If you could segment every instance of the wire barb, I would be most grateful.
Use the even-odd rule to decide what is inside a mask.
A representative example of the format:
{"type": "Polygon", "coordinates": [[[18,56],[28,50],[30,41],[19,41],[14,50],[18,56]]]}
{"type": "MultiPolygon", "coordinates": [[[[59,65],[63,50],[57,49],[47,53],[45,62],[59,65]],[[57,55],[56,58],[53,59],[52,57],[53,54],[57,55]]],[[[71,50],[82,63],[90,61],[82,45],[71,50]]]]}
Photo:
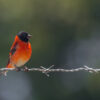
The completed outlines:
{"type": "Polygon", "coordinates": [[[54,65],[52,65],[48,68],[46,68],[42,66],[39,67],[43,69],[42,72],[43,73],[48,77],[51,75],[48,74],[50,69],[54,67],[54,65]]]}

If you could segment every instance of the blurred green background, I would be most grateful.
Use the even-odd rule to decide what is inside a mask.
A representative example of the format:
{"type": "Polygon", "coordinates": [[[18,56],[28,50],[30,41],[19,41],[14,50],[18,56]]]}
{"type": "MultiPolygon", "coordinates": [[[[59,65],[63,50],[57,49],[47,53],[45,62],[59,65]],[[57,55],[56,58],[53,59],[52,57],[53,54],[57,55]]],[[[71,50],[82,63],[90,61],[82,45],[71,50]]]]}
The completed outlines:
{"type": "MultiPolygon", "coordinates": [[[[85,65],[96,68],[100,68],[100,0],[0,0],[0,66],[5,68],[8,58],[8,54],[11,46],[14,40],[15,35],[20,31],[25,31],[31,33],[32,37],[30,41],[32,45],[32,56],[30,61],[26,65],[30,67],[39,67],[41,66],[48,67],[55,64],[55,68],[68,68],[68,69],[81,67],[85,65]]],[[[100,100],[100,73],[94,74],[90,74],[86,72],[62,73],[51,73],[49,78],[43,74],[36,72],[31,72],[27,73],[23,72],[9,72],[7,77],[1,77],[0,82],[0,100],[85,100],[100,100]]]]}

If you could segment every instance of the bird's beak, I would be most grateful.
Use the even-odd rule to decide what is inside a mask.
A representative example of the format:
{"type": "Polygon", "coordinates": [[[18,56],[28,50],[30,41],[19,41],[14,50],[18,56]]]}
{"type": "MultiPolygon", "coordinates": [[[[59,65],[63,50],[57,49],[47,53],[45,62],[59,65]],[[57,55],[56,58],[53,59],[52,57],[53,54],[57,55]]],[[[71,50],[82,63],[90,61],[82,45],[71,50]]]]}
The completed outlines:
{"type": "Polygon", "coordinates": [[[32,36],[33,35],[28,34],[28,38],[29,40],[32,36]]]}

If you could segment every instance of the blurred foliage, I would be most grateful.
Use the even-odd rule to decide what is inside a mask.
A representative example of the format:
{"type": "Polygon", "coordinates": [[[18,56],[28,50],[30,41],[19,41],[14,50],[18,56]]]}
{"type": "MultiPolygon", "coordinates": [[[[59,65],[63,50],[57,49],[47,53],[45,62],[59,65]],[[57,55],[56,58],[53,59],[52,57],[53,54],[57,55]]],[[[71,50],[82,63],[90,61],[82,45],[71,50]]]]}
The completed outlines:
{"type": "MultiPolygon", "coordinates": [[[[60,67],[60,65],[65,64],[66,64],[64,57],[68,54],[62,51],[69,50],[64,48],[68,48],[71,43],[75,43],[83,39],[90,39],[94,34],[98,36],[99,36],[99,32],[100,18],[100,1],[96,0],[43,0],[0,0],[0,57],[0,64],[3,68],[5,66],[8,58],[8,55],[10,47],[14,39],[14,36],[20,31],[26,31],[32,34],[32,38],[30,41],[32,45],[32,51],[33,51],[31,60],[29,61],[27,65],[31,67],[36,66],[38,67],[42,65],[43,66],[49,66],[53,64],[57,66],[55,67],[60,67]]],[[[62,75],[60,74],[54,74],[50,75],[53,77],[48,78],[45,76],[38,73],[31,73],[30,72],[29,77],[31,77],[31,80],[34,85],[33,87],[35,91],[36,100],[67,100],[65,99],[72,100],[93,100],[99,98],[100,98],[99,93],[100,89],[100,85],[95,85],[100,83],[99,75],[95,75],[93,79],[90,79],[91,75],[89,75],[89,81],[88,79],[88,75],[84,77],[87,79],[85,80],[83,76],[83,84],[85,81],[85,85],[75,92],[68,90],[68,87],[64,86],[62,81],[62,75]]],[[[84,75],[81,73],[77,74],[80,75],[84,75]]],[[[77,81],[82,82],[76,78],[77,81]]],[[[65,77],[68,74],[64,74],[65,77]]],[[[71,74],[74,76],[75,72],[74,74],[71,74]]],[[[67,78],[64,79],[67,80],[67,78]]],[[[74,86],[74,81],[73,84],[74,86]]]]}

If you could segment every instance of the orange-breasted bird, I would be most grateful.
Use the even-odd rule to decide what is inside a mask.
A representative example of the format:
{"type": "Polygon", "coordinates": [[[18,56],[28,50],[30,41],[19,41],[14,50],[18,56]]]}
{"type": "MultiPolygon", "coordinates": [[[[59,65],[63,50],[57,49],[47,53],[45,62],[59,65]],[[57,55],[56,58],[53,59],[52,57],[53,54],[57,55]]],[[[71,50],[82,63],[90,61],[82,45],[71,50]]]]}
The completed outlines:
{"type": "Polygon", "coordinates": [[[23,66],[27,61],[28,63],[29,58],[30,59],[32,52],[31,44],[30,44],[29,40],[31,36],[29,33],[25,32],[19,32],[15,37],[14,43],[12,45],[10,50],[8,63],[6,67],[7,68],[15,68],[23,66]]]}

